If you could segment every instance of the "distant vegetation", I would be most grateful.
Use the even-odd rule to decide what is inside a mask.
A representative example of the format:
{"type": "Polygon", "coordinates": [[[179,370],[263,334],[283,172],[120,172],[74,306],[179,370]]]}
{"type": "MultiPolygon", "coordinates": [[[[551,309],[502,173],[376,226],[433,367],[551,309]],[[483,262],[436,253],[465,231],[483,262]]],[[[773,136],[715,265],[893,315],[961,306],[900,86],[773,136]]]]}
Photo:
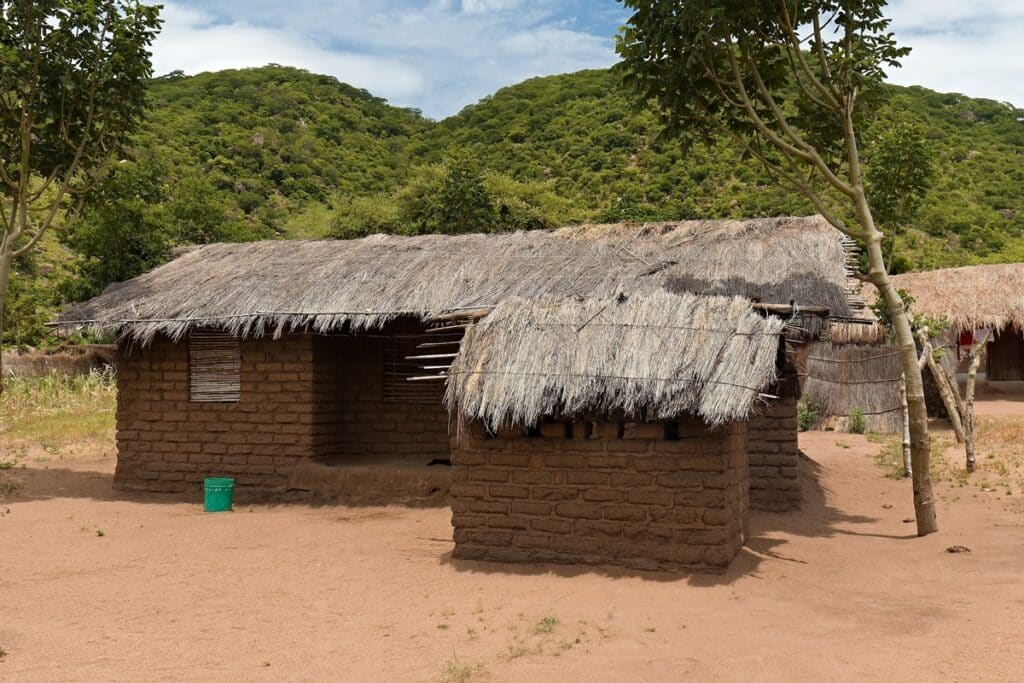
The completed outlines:
{"type": "MultiPolygon", "coordinates": [[[[166,260],[171,247],[188,244],[280,238],[354,237],[379,231],[407,234],[540,228],[576,221],[659,220],[811,213],[802,202],[764,177],[760,168],[714,140],[661,140],[654,115],[632,107],[614,72],[590,71],[531,80],[509,87],[439,123],[330,78],[287,67],[270,66],[258,69],[224,71],[188,77],[173,73],[152,82],[148,119],[102,194],[85,210],[77,226],[49,244],[15,276],[4,343],[38,344],[46,329],[41,325],[61,302],[90,296],[111,282],[130,278],[166,260]]],[[[901,231],[894,263],[903,270],[1024,259],[1024,111],[992,101],[893,86],[864,144],[868,153],[881,147],[893,122],[910,120],[923,133],[936,170],[911,226],[901,231]]]]}

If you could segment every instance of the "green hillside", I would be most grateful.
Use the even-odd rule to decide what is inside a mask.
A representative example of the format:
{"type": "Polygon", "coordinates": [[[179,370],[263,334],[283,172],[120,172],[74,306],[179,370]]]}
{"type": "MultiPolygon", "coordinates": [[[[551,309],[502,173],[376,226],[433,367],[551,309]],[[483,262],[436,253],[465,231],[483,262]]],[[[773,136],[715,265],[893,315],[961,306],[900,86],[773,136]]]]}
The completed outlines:
{"type": "MultiPolygon", "coordinates": [[[[685,154],[677,142],[657,142],[659,129],[652,113],[635,110],[612,72],[586,71],[555,77],[533,79],[501,91],[427,131],[410,147],[414,156],[435,158],[447,149],[466,149],[488,167],[524,178],[548,179],[560,193],[595,217],[638,219],[772,215],[812,211],[798,197],[770,182],[757,164],[744,160],[726,143],[695,141],[685,154]]],[[[916,232],[901,250],[912,268],[928,268],[990,260],[1024,260],[1024,111],[988,100],[969,99],[956,94],[944,95],[919,87],[906,88],[891,86],[887,102],[879,113],[876,129],[900,115],[918,118],[936,155],[936,177],[915,224],[916,232]]],[[[867,130],[865,149],[870,153],[873,130],[867,130]]]]}
{"type": "MultiPolygon", "coordinates": [[[[186,77],[175,73],[152,82],[148,117],[102,195],[85,211],[81,222],[20,268],[4,342],[38,343],[41,323],[61,301],[89,296],[113,281],[129,278],[165,260],[169,249],[180,244],[287,237],[353,236],[376,230],[403,232],[450,231],[456,223],[464,229],[495,230],[540,227],[578,220],[644,220],[810,213],[803,201],[769,181],[761,170],[730,147],[712,140],[659,141],[657,121],[649,112],[635,109],[612,71],[591,71],[534,79],[509,87],[439,123],[330,78],[279,65],[186,77]]],[[[935,154],[935,180],[911,228],[897,247],[906,268],[923,268],[989,261],[1024,260],[1024,112],[996,102],[893,86],[872,130],[864,131],[864,148],[869,157],[875,132],[897,118],[917,120],[935,154]]]]}

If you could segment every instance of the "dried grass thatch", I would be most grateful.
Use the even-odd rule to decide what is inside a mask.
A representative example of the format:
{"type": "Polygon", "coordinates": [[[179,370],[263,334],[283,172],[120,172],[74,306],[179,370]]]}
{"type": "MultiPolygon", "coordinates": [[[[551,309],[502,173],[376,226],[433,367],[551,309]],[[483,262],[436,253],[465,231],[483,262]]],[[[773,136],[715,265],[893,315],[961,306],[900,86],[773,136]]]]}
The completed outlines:
{"type": "Polygon", "coordinates": [[[811,345],[807,355],[803,388],[803,398],[818,409],[821,420],[837,419],[844,422],[855,409],[862,411],[869,431],[888,433],[901,432],[903,423],[901,395],[902,370],[897,348],[889,346],[817,343],[811,345]]]}
{"type": "Polygon", "coordinates": [[[1008,327],[1024,332],[1024,263],[973,266],[905,274],[893,276],[892,281],[896,288],[906,290],[915,300],[911,308],[911,312],[947,320],[955,332],[988,328],[999,330],[1008,327]]]}
{"type": "Polygon", "coordinates": [[[650,419],[673,419],[685,413],[698,415],[712,425],[747,418],[761,390],[775,380],[777,356],[784,320],[754,314],[749,301],[739,297],[712,297],[654,292],[608,299],[508,299],[467,332],[459,353],[449,372],[446,405],[468,419],[479,419],[495,429],[503,425],[531,425],[544,415],[578,415],[591,411],[619,411],[637,415],[642,408],[650,419]]]}
{"type": "Polygon", "coordinates": [[[819,217],[644,224],[588,225],[555,230],[483,235],[401,237],[380,235],[349,241],[272,241],[243,244],[218,244],[197,248],[139,278],[112,286],[97,298],[64,312],[60,325],[115,329],[145,344],[159,333],[178,339],[194,326],[215,327],[246,336],[282,333],[295,328],[318,332],[375,328],[402,314],[425,317],[445,311],[499,304],[510,297],[606,297],[617,293],[661,290],[742,296],[770,303],[825,306],[840,316],[848,314],[840,234],[819,217]]]}

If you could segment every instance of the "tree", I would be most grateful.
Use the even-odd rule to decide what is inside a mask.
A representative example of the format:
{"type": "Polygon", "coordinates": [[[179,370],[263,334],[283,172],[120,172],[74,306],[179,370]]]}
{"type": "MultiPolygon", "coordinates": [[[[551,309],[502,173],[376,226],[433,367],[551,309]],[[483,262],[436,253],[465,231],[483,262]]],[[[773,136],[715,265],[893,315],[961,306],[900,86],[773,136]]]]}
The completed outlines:
{"type": "Polygon", "coordinates": [[[692,133],[724,136],[770,172],[774,178],[806,198],[828,222],[865,246],[868,266],[866,276],[881,293],[892,319],[906,382],[913,467],[912,479],[918,535],[925,535],[938,530],[929,469],[930,451],[922,377],[910,322],[899,295],[889,280],[882,247],[884,236],[875,221],[867,191],[858,135],[864,120],[880,97],[886,68],[897,66],[909,50],[897,45],[884,14],[884,0],[622,0],[634,13],[616,41],[627,81],[641,100],[654,102],[667,134],[692,133]]]}
{"type": "Polygon", "coordinates": [[[163,204],[167,199],[163,179],[165,169],[154,160],[135,163],[123,163],[113,170],[103,186],[91,195],[79,219],[60,234],[61,242],[75,251],[81,258],[75,276],[60,283],[66,300],[81,300],[97,295],[110,283],[124,281],[137,276],[162,263],[173,242],[173,227],[168,221],[166,209],[163,204]]]}
{"type": "Polygon", "coordinates": [[[935,152],[933,146],[928,142],[923,124],[918,120],[902,115],[886,127],[875,137],[869,150],[869,161],[866,174],[866,184],[873,214],[886,233],[884,248],[889,272],[903,270],[906,264],[894,255],[896,238],[915,217],[934,178],[935,152]]]}
{"type": "Polygon", "coordinates": [[[158,8],[129,0],[94,0],[88,3],[71,0],[4,0],[0,2],[0,177],[3,192],[0,204],[4,216],[3,231],[0,237],[0,313],[6,304],[14,261],[27,255],[53,226],[75,220],[83,198],[102,178],[110,160],[139,121],[143,111],[146,84],[152,72],[149,49],[159,27],[158,8]]]}
{"type": "Polygon", "coordinates": [[[494,227],[495,213],[491,197],[485,188],[481,176],[466,158],[456,158],[449,161],[437,201],[439,223],[445,231],[458,234],[476,232],[488,232],[494,227]]]}

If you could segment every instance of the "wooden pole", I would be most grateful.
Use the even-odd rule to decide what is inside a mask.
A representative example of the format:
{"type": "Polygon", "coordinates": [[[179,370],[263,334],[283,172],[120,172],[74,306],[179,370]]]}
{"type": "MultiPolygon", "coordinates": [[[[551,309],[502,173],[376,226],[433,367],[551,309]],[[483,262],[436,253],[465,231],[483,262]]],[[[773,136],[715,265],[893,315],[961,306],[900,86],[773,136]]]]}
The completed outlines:
{"type": "Polygon", "coordinates": [[[905,380],[901,384],[901,402],[903,421],[903,440],[902,444],[903,460],[904,477],[912,477],[912,469],[910,431],[910,423],[908,405],[906,393],[906,385],[905,380]]]}
{"type": "Polygon", "coordinates": [[[987,329],[981,340],[971,345],[970,362],[966,386],[965,415],[965,442],[966,468],[970,473],[976,470],[976,460],[973,417],[974,413],[974,402],[977,370],[980,364],[980,352],[986,343],[991,333],[987,329]]]}
{"type": "Polygon", "coordinates": [[[958,443],[965,443],[964,429],[959,410],[948,385],[944,381],[944,372],[939,369],[932,353],[932,346],[927,336],[927,329],[923,328],[918,334],[923,347],[927,346],[928,352],[925,356],[925,361],[935,381],[944,404],[957,439],[958,443]]]}

